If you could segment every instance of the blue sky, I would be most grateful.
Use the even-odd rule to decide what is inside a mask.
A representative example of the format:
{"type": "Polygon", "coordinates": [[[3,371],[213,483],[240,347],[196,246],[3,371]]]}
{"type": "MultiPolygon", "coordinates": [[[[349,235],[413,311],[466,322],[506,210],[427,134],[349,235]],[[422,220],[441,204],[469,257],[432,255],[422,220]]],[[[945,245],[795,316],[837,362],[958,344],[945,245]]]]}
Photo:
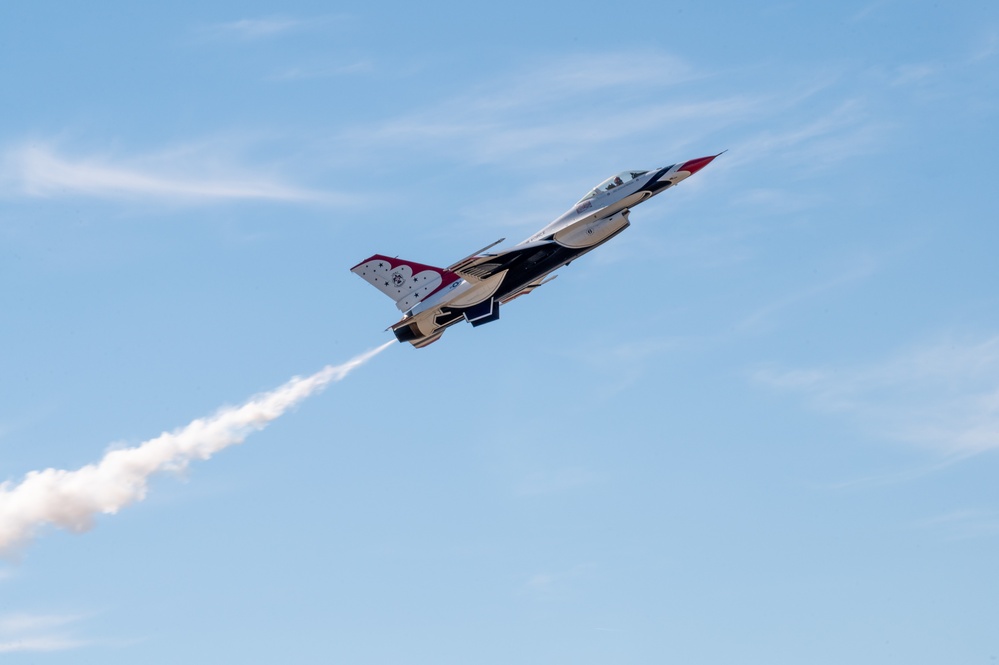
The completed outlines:
{"type": "Polygon", "coordinates": [[[525,239],[610,174],[729,151],[682,186],[635,209],[629,231],[562,271],[560,279],[507,307],[495,325],[455,327],[427,350],[394,345],[234,445],[150,479],[143,498],[99,517],[84,533],[43,527],[0,562],[0,650],[6,662],[695,663],[983,663],[999,659],[999,491],[999,286],[995,130],[999,114],[999,10],[984,2],[434,4],[334,6],[325,3],[7,4],[0,12],[0,394],[0,533],[26,514],[8,498],[32,470],[74,470],[217,413],[381,346],[397,313],[392,303],[347,270],[375,252],[443,266],[500,237],[525,239]]]}

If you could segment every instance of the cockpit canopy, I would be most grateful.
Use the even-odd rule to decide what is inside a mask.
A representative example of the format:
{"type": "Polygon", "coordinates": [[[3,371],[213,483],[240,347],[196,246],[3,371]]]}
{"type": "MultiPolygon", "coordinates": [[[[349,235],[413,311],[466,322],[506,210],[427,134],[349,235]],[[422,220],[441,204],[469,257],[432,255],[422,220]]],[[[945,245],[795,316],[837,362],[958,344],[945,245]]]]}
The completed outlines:
{"type": "Polygon", "coordinates": [[[626,171],[618,174],[607,179],[594,188],[585,196],[580,201],[584,201],[614,189],[623,185],[638,177],[648,173],[648,171],[626,171]]]}

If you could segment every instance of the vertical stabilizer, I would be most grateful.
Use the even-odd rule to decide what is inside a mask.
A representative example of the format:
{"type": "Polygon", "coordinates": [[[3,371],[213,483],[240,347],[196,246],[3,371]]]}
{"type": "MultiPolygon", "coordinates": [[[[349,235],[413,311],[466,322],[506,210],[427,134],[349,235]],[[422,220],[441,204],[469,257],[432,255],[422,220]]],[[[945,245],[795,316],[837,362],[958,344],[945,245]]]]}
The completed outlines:
{"type": "Polygon", "coordinates": [[[394,300],[398,309],[404,312],[434,293],[460,279],[458,275],[448,270],[418,263],[375,254],[350,270],[394,300]]]}

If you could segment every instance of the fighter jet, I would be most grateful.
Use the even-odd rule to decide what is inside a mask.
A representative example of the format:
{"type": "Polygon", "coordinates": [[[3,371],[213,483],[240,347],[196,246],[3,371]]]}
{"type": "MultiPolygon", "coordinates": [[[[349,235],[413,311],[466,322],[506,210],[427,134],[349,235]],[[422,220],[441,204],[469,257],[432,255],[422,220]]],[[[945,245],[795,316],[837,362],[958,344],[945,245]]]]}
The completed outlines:
{"type": "Polygon", "coordinates": [[[630,225],[629,216],[632,207],[674,186],[707,166],[722,153],[651,170],[624,171],[605,180],[591,190],[565,213],[521,243],[495,252],[487,251],[506,240],[502,238],[444,269],[378,254],[368,257],[350,270],[394,300],[404,317],[390,327],[398,340],[422,348],[438,340],[447,328],[463,320],[477,326],[498,320],[501,306],[553,280],[553,272],[618,235],[630,225]]]}

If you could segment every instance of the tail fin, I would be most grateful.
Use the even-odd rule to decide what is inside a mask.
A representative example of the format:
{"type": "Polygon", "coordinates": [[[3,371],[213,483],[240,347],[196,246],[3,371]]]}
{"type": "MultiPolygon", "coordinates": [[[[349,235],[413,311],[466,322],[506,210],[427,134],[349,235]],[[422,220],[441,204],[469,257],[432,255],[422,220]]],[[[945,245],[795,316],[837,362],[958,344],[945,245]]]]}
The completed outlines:
{"type": "Polygon", "coordinates": [[[432,294],[460,279],[458,275],[445,269],[376,254],[353,267],[350,271],[358,275],[395,301],[399,310],[405,312],[432,294]]]}

